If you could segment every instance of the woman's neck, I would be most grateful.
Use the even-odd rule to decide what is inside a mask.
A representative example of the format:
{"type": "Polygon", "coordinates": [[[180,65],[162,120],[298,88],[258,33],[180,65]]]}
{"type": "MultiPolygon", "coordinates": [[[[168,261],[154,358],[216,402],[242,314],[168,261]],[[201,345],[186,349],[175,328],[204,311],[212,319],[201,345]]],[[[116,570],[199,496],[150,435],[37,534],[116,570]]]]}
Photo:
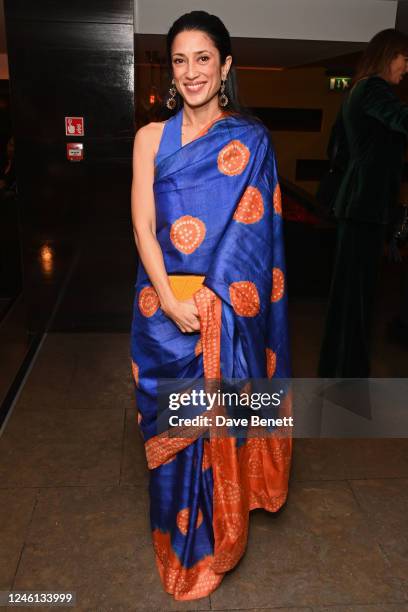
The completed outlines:
{"type": "Polygon", "coordinates": [[[218,104],[218,95],[207,104],[200,107],[192,107],[184,103],[183,108],[183,126],[190,128],[197,131],[209,124],[223,113],[223,111],[218,104]]]}

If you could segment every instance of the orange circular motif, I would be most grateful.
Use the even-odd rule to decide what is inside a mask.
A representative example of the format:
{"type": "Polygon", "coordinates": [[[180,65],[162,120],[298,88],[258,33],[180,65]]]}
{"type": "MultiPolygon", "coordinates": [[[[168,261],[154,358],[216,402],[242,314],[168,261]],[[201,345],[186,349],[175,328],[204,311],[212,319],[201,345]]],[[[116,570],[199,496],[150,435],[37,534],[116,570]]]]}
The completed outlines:
{"type": "Polygon", "coordinates": [[[278,268],[273,268],[273,281],[271,297],[271,302],[277,302],[283,297],[285,289],[285,280],[284,273],[278,268]]]}
{"type": "MultiPolygon", "coordinates": [[[[190,518],[190,508],[185,508],[178,512],[176,520],[177,526],[183,535],[187,535],[188,531],[189,524],[190,518]]],[[[197,516],[195,528],[199,528],[203,521],[203,515],[201,510],[199,510],[197,516]]]]}
{"type": "Polygon", "coordinates": [[[234,214],[233,219],[239,222],[247,224],[258,222],[263,217],[264,211],[263,199],[259,190],[255,187],[249,186],[245,191],[234,214]]]}
{"type": "Polygon", "coordinates": [[[273,202],[274,210],[276,214],[281,215],[282,213],[282,202],[281,191],[279,183],[277,183],[274,190],[273,198],[273,202]]]}
{"type": "Polygon", "coordinates": [[[250,281],[238,281],[230,284],[229,291],[231,302],[234,310],[239,316],[252,317],[257,315],[260,310],[260,300],[256,284],[250,281]]]}
{"type": "Polygon", "coordinates": [[[224,174],[229,176],[233,176],[241,174],[247,165],[250,157],[250,151],[245,145],[238,140],[232,140],[225,146],[223,148],[218,155],[217,163],[219,171],[224,174]]]}
{"type": "Polygon", "coordinates": [[[271,379],[274,375],[276,370],[276,366],[277,358],[276,354],[272,349],[268,348],[266,348],[266,357],[267,373],[267,377],[271,379]]]}
{"type": "Polygon", "coordinates": [[[154,315],[158,309],[160,304],[159,299],[155,290],[152,286],[147,286],[140,291],[139,298],[138,302],[141,313],[146,317],[150,317],[154,315]]]}
{"type": "Polygon", "coordinates": [[[139,385],[139,368],[137,364],[132,360],[131,364],[132,368],[132,372],[133,374],[134,380],[137,386],[139,385]]]}
{"type": "Polygon", "coordinates": [[[200,246],[204,239],[206,232],[206,227],[203,221],[196,217],[185,215],[176,220],[172,225],[170,231],[170,238],[174,246],[180,251],[185,254],[191,254],[200,246]]]}

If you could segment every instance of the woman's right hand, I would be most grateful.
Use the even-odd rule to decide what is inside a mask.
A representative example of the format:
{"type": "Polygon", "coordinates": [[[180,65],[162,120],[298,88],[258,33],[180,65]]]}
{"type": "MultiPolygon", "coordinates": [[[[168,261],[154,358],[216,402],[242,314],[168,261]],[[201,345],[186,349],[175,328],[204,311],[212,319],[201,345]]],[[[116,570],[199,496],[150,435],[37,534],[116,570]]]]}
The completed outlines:
{"type": "Polygon", "coordinates": [[[183,333],[200,331],[200,323],[198,310],[192,297],[188,299],[180,301],[181,300],[176,300],[170,307],[162,307],[163,312],[176,324],[183,333]]]}

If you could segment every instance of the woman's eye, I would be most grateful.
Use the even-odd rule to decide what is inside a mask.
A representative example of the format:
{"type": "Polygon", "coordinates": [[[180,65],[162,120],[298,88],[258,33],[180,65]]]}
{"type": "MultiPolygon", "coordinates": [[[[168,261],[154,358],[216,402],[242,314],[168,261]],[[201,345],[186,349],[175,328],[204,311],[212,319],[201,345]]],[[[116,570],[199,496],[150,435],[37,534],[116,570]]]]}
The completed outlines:
{"type": "Polygon", "coordinates": [[[202,56],[201,55],[200,60],[203,60],[205,62],[210,58],[207,56],[202,56]]]}
{"type": "Polygon", "coordinates": [[[173,62],[177,64],[183,61],[182,60],[181,58],[180,58],[176,58],[172,61],[175,61],[173,62]]]}

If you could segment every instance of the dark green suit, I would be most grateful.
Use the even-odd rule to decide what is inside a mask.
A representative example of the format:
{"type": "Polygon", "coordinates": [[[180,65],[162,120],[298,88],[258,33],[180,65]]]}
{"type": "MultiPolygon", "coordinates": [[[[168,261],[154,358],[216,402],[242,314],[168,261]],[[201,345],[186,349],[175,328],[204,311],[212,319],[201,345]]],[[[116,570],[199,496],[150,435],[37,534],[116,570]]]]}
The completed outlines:
{"type": "Polygon", "coordinates": [[[338,220],[337,249],[325,329],[319,364],[319,377],[367,377],[370,371],[369,356],[370,332],[377,277],[384,242],[385,232],[392,208],[396,203],[400,185],[406,139],[408,132],[408,107],[400,101],[389,84],[382,78],[375,76],[358,81],[345,100],[336,123],[339,149],[337,154],[341,160],[348,160],[344,176],[335,203],[335,214],[338,220]]]}

